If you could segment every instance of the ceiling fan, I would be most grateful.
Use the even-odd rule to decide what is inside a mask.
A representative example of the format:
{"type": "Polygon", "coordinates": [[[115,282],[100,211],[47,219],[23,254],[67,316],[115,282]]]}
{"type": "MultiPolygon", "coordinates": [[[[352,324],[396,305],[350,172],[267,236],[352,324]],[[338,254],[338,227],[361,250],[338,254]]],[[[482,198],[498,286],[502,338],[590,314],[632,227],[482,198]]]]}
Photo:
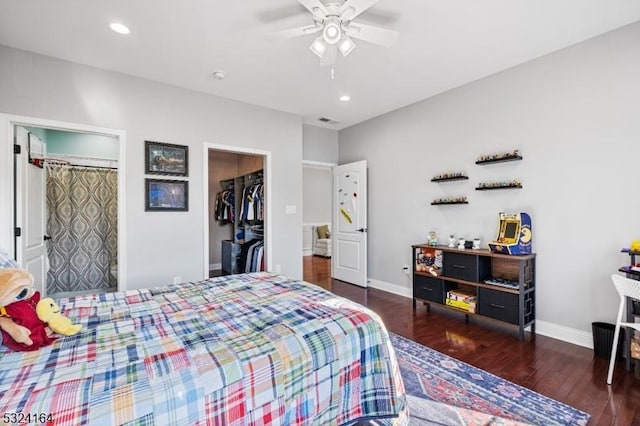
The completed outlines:
{"type": "Polygon", "coordinates": [[[343,2],[331,0],[327,3],[323,3],[319,0],[297,0],[312,13],[313,24],[289,29],[274,33],[275,37],[290,38],[319,33],[310,46],[310,50],[320,58],[320,65],[325,66],[335,65],[338,51],[344,58],[355,49],[356,45],[352,39],[356,39],[382,46],[389,47],[398,39],[398,32],[380,27],[354,22],[353,20],[380,0],[347,0],[343,2]]]}

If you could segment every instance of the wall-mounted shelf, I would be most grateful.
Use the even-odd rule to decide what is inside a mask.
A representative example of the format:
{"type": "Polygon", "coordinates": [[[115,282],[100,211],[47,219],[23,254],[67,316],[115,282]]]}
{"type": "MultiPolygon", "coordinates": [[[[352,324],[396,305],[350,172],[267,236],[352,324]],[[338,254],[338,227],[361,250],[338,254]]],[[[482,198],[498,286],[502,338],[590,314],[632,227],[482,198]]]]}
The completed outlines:
{"type": "Polygon", "coordinates": [[[434,201],[430,203],[432,204],[430,205],[445,205],[464,204],[469,204],[469,202],[467,201],[451,201],[447,202],[443,201],[442,202],[438,201],[434,201]]]}
{"type": "Polygon", "coordinates": [[[519,155],[508,155],[508,156],[492,158],[482,159],[475,162],[475,164],[480,165],[503,162],[518,161],[523,159],[523,157],[519,155]]]}
{"type": "Polygon", "coordinates": [[[454,181],[463,180],[467,180],[470,178],[467,176],[455,176],[451,177],[435,177],[431,179],[431,182],[437,182],[454,181]]]}
{"type": "Polygon", "coordinates": [[[523,187],[521,183],[515,184],[500,184],[486,183],[482,184],[482,183],[477,187],[474,189],[479,190],[489,190],[510,189],[520,189],[523,187]]]}

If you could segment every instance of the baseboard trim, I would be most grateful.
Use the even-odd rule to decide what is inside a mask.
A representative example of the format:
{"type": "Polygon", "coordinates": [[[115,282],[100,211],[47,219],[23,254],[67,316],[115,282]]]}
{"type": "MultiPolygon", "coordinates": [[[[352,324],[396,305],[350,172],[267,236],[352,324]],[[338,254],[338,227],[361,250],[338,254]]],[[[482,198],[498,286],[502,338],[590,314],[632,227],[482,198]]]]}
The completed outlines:
{"type": "MultiPolygon", "coordinates": [[[[545,321],[536,320],[536,334],[545,336],[591,349],[593,349],[593,338],[592,333],[568,327],[545,321]]],[[[370,287],[408,298],[413,298],[412,288],[369,278],[368,281],[370,287]]],[[[528,326],[527,330],[531,329],[528,326]]]]}
{"type": "Polygon", "coordinates": [[[560,340],[588,348],[593,350],[593,337],[592,333],[568,327],[545,321],[537,320],[536,323],[536,334],[542,335],[560,340]]]}
{"type": "Polygon", "coordinates": [[[385,291],[394,294],[409,298],[413,297],[412,289],[403,286],[369,278],[368,280],[368,286],[377,289],[385,291]]]}
{"type": "Polygon", "coordinates": [[[303,256],[311,256],[313,254],[311,249],[307,249],[309,250],[303,250],[303,256]]]}
{"type": "Polygon", "coordinates": [[[221,270],[222,268],[222,267],[221,263],[212,263],[214,264],[209,264],[209,270],[221,270]]]}

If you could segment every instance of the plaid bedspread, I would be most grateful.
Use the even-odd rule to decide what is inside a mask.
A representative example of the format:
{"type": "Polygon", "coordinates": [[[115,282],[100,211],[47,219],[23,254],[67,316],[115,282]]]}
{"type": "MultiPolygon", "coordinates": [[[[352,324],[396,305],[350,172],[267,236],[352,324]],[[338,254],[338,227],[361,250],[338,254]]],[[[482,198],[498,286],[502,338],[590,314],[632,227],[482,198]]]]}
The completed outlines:
{"type": "Polygon", "coordinates": [[[403,384],[388,334],[377,315],[363,307],[310,284],[267,273],[257,273],[214,278],[206,281],[117,293],[81,296],[58,300],[64,315],[84,326],[76,336],[62,337],[52,345],[33,352],[9,352],[4,346],[0,350],[0,413],[49,413],[53,425],[180,425],[349,424],[362,419],[383,418],[375,424],[403,424],[407,422],[403,384]]]}

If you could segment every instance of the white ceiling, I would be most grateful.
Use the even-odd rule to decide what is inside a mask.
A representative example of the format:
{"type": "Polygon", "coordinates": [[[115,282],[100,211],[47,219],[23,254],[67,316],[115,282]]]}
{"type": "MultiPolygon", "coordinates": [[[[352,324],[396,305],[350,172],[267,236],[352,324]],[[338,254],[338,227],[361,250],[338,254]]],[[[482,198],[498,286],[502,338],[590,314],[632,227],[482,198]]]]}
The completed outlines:
{"type": "Polygon", "coordinates": [[[303,116],[306,123],[320,125],[318,117],[329,117],[341,123],[324,127],[341,129],[636,21],[640,20],[640,0],[382,0],[355,20],[400,31],[398,42],[389,49],[361,42],[348,58],[338,58],[334,81],[308,48],[314,36],[275,41],[269,34],[274,31],[311,23],[311,15],[295,0],[91,0],[0,0],[0,44],[137,76],[303,116]],[[121,21],[133,31],[129,36],[118,35],[107,28],[111,21],[121,21]],[[226,78],[220,82],[212,77],[213,70],[226,71],[226,78]],[[337,100],[341,94],[349,94],[352,100],[346,104],[337,100]]]}

